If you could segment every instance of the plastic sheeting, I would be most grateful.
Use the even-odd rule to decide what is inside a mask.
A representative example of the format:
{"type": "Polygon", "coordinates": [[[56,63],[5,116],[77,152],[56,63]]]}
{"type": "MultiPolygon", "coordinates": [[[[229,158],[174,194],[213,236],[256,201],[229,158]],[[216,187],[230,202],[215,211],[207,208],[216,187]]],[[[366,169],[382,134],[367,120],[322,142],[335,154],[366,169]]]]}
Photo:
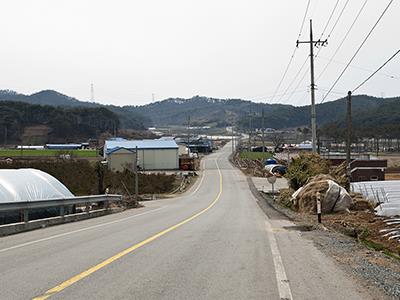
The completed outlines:
{"type": "Polygon", "coordinates": [[[44,200],[70,198],[74,196],[62,183],[52,176],[42,171],[34,169],[7,169],[3,170],[0,170],[0,203],[19,202],[24,202],[44,200]]]}
{"type": "Polygon", "coordinates": [[[387,217],[400,215],[400,182],[395,180],[388,180],[386,181],[379,181],[357,182],[351,184],[352,191],[361,193],[368,200],[376,204],[375,212],[379,216],[387,216],[387,217]]]}

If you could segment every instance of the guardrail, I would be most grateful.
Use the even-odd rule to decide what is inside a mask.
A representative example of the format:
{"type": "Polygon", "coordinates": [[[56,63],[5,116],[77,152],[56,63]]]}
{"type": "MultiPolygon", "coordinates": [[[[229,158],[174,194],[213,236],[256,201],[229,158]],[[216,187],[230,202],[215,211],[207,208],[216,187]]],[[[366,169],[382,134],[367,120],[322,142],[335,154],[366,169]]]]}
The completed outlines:
{"type": "Polygon", "coordinates": [[[59,208],[61,217],[65,217],[65,208],[69,206],[76,205],[85,204],[85,210],[88,214],[90,211],[90,205],[94,203],[104,203],[104,208],[108,209],[111,202],[122,202],[122,195],[96,195],[94,196],[86,196],[69,198],[57,199],[50,199],[35,201],[28,202],[0,203],[0,212],[15,211],[19,211],[23,213],[23,222],[28,223],[29,221],[29,211],[34,209],[47,208],[59,208]]]}

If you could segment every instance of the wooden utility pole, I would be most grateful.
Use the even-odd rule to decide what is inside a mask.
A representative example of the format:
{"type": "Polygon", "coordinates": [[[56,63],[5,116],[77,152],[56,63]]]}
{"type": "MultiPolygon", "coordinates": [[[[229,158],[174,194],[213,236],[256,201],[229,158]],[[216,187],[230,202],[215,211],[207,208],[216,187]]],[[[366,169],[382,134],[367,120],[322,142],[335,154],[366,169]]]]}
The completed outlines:
{"type": "Polygon", "coordinates": [[[235,144],[234,137],[234,126],[232,122],[231,128],[231,132],[232,146],[232,154],[233,154],[235,150],[233,149],[235,149],[235,145],[233,144],[235,144]]]}
{"type": "Polygon", "coordinates": [[[251,143],[252,127],[251,116],[251,112],[250,110],[249,117],[249,134],[248,147],[248,151],[251,152],[251,143]]]}
{"type": "Polygon", "coordinates": [[[347,120],[346,141],[346,163],[347,169],[346,167],[347,172],[348,182],[348,192],[350,187],[351,169],[351,152],[352,132],[352,115],[351,117],[352,109],[352,92],[350,91],[348,92],[347,103],[347,120]]]}
{"type": "Polygon", "coordinates": [[[136,145],[135,152],[135,163],[134,167],[135,179],[135,200],[138,201],[139,199],[139,195],[138,197],[139,192],[138,178],[138,148],[136,145]]]}
{"type": "Polygon", "coordinates": [[[265,150],[265,118],[264,107],[262,110],[262,147],[263,147],[262,151],[264,154],[265,150]]]}
{"type": "Polygon", "coordinates": [[[313,152],[317,152],[317,135],[316,133],[317,129],[316,118],[315,95],[315,90],[314,67],[314,47],[319,46],[324,46],[327,44],[327,40],[322,41],[320,40],[314,41],[313,39],[312,20],[310,20],[310,40],[308,41],[301,41],[297,40],[297,45],[305,43],[310,45],[310,64],[311,76],[311,110],[312,144],[312,150],[313,152]]]}
{"type": "Polygon", "coordinates": [[[187,145],[189,148],[190,140],[190,115],[188,115],[188,119],[187,132],[187,145]]]}

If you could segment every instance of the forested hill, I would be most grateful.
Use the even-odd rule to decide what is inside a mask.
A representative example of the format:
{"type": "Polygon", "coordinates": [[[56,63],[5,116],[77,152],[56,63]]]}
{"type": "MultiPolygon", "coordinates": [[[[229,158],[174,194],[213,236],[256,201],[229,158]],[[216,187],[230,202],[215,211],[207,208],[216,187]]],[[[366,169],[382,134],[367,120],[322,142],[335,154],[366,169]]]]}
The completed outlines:
{"type": "MultiPolygon", "coordinates": [[[[187,125],[189,116],[191,126],[200,126],[223,127],[233,124],[247,130],[250,124],[252,128],[262,128],[262,113],[263,109],[265,114],[265,127],[278,129],[310,126],[310,106],[304,106],[298,107],[290,105],[258,103],[237,99],[219,99],[196,96],[189,99],[172,98],[140,106],[123,106],[123,107],[86,102],[75,99],[51,90],[47,90],[27,96],[10,91],[0,91],[0,102],[6,100],[19,101],[28,103],[70,108],[104,108],[114,113],[118,119],[120,128],[142,129],[152,126],[187,125]]],[[[352,97],[354,126],[367,131],[385,128],[391,128],[393,132],[400,132],[400,122],[397,118],[400,114],[400,98],[378,98],[362,95],[352,97]]],[[[317,123],[320,128],[330,126],[343,128],[346,114],[346,99],[342,98],[338,100],[317,105],[317,123]]]]}
{"type": "Polygon", "coordinates": [[[49,143],[86,141],[91,138],[96,138],[104,134],[112,134],[115,128],[119,127],[119,119],[117,115],[109,110],[103,107],[86,108],[82,107],[68,108],[43,105],[35,105],[19,102],[0,101],[0,144],[12,144],[22,142],[26,144],[40,144],[49,143]]]}
{"type": "MultiPolygon", "coordinates": [[[[277,129],[306,126],[310,126],[310,106],[306,106],[298,107],[290,105],[257,103],[237,99],[225,100],[216,99],[197,96],[189,99],[172,98],[142,106],[132,107],[126,107],[129,111],[134,111],[152,120],[155,126],[174,125],[180,125],[187,124],[189,115],[192,125],[228,126],[233,123],[243,128],[248,128],[250,123],[253,128],[261,128],[262,120],[261,116],[263,109],[265,114],[265,127],[268,127],[277,129]]],[[[358,118],[362,120],[367,113],[374,116],[369,123],[371,124],[381,122],[392,122],[387,114],[389,110],[383,108],[395,104],[400,103],[400,98],[384,99],[361,95],[353,97],[353,113],[356,123],[358,118]]],[[[346,99],[343,98],[338,100],[317,105],[317,117],[319,126],[335,122],[343,122],[346,114],[346,99]]]]}
{"type": "Polygon", "coordinates": [[[0,101],[14,101],[23,102],[31,104],[50,105],[50,106],[75,108],[79,107],[86,108],[105,108],[116,114],[120,122],[120,127],[124,129],[145,129],[145,125],[151,124],[150,120],[135,112],[127,110],[121,107],[112,105],[102,105],[98,103],[82,101],[62,94],[52,90],[46,90],[30,95],[25,95],[9,90],[0,90],[0,101]]]}

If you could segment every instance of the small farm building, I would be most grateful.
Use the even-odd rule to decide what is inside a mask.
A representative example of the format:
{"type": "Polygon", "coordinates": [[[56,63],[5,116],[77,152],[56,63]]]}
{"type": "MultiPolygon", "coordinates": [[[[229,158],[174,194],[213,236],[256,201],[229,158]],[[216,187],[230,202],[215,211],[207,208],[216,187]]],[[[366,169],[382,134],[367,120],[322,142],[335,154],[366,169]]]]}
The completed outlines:
{"type": "Polygon", "coordinates": [[[128,165],[133,165],[134,162],[131,155],[128,154],[127,151],[137,151],[138,161],[137,163],[141,170],[174,170],[179,169],[179,147],[173,139],[140,140],[127,140],[118,138],[111,140],[106,140],[104,147],[104,155],[109,163],[109,167],[111,167],[110,160],[112,163],[114,155],[120,155],[116,163],[114,159],[113,167],[116,168],[117,162],[122,167],[128,165]],[[125,149],[123,150],[118,151],[118,149],[125,149]]]}

